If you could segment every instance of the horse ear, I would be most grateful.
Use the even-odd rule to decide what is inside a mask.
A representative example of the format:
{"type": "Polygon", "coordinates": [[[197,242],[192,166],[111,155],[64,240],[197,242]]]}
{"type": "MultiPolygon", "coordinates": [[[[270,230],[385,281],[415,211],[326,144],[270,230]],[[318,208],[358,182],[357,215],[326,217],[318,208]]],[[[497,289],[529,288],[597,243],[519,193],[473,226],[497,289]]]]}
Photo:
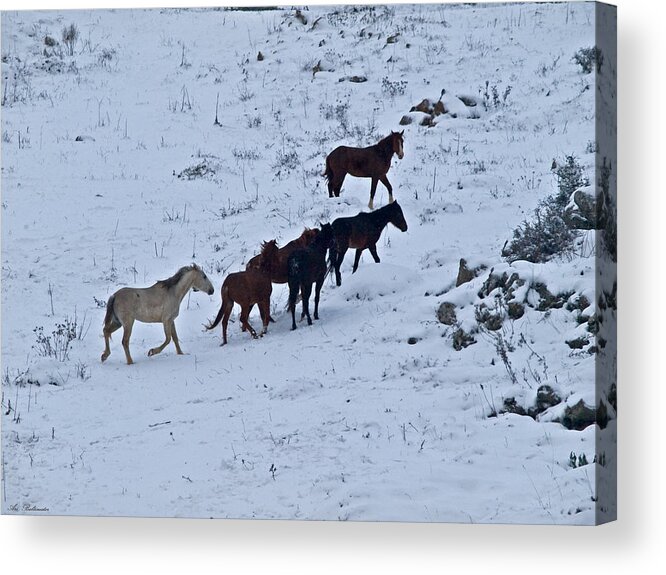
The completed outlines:
{"type": "Polygon", "coordinates": [[[400,136],[403,136],[404,132],[404,128],[400,133],[400,136]]]}

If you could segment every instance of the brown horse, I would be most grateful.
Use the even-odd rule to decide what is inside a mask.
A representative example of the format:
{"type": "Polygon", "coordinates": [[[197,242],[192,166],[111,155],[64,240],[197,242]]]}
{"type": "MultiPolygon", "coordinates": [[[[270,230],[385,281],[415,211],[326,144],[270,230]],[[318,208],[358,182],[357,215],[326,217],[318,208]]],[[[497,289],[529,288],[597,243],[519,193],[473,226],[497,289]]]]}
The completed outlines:
{"type": "Polygon", "coordinates": [[[292,330],[296,329],[295,315],[296,301],[300,290],[302,298],[302,310],[301,319],[307,317],[308,325],[313,325],[309,312],[309,300],[312,290],[312,284],[316,283],[314,306],[314,320],[319,319],[318,310],[321,288],[329,271],[326,262],[326,252],[333,244],[333,232],[330,224],[323,224],[319,233],[312,243],[306,248],[299,249],[292,252],[288,259],[289,309],[292,315],[292,330]]]}
{"type": "Polygon", "coordinates": [[[249,331],[253,338],[263,336],[267,331],[270,315],[270,297],[272,292],[271,275],[278,251],[275,241],[264,243],[257,268],[229,274],[223,283],[221,291],[222,305],[214,321],[210,322],[204,327],[210,331],[222,321],[223,340],[222,346],[227,343],[227,325],[235,303],[241,305],[240,321],[242,331],[249,331]],[[249,316],[255,303],[258,306],[264,329],[258,335],[249,322],[249,316]]]}
{"type": "Polygon", "coordinates": [[[389,222],[403,232],[407,231],[408,227],[401,208],[397,201],[385,206],[371,213],[362,212],[353,217],[345,217],[336,219],[331,224],[334,236],[334,241],[329,253],[329,271],[335,270],[336,285],[341,286],[341,279],[340,268],[347,250],[354,247],[356,251],[352,274],[357,270],[360,258],[364,249],[368,248],[376,264],[381,262],[376,250],[376,244],[383,230],[389,222]]]}
{"type": "Polygon", "coordinates": [[[356,177],[371,178],[371,188],[368,208],[372,210],[377,185],[380,180],[389,192],[389,203],[393,202],[392,187],[388,180],[386,175],[390,167],[393,154],[397,154],[398,158],[402,159],[404,154],[403,147],[403,132],[393,132],[376,144],[365,148],[356,148],[344,146],[340,146],[333,150],[326,158],[326,168],[324,174],[328,182],[329,197],[339,197],[342,185],[346,175],[350,174],[356,177]]]}
{"type": "MultiPolygon", "coordinates": [[[[289,255],[295,250],[307,247],[318,235],[319,229],[315,228],[311,229],[306,227],[300,237],[291,241],[283,247],[278,249],[275,256],[275,260],[271,266],[271,282],[281,284],[287,283],[288,279],[288,267],[287,263],[289,255]]],[[[257,269],[261,269],[263,258],[263,252],[249,260],[246,266],[246,270],[257,269]]],[[[277,246],[276,240],[262,243],[262,249],[268,243],[272,243],[277,246]]],[[[275,320],[269,315],[269,322],[275,322],[275,320]]]]}
{"type": "MultiPolygon", "coordinates": [[[[277,260],[271,267],[271,282],[279,284],[285,284],[288,280],[288,274],[287,261],[290,254],[295,250],[307,247],[319,233],[319,229],[305,228],[300,237],[287,243],[285,246],[277,250],[277,260]]],[[[250,259],[246,266],[246,270],[261,268],[263,255],[260,254],[250,259]]],[[[271,240],[274,244],[276,240],[271,240]]]]}
{"type": "Polygon", "coordinates": [[[124,328],[122,342],[128,365],[133,363],[129,348],[129,342],[134,322],[163,323],[166,340],[161,346],[149,350],[148,357],[158,354],[173,340],[177,354],[183,354],[179,344],[174,321],[179,314],[179,308],[182,300],[189,290],[203,291],[210,295],[214,294],[214,288],[204,272],[195,264],[182,268],[170,278],[160,281],[148,288],[123,288],[114,293],[107,302],[103,331],[105,342],[105,349],[100,359],[103,363],[111,353],[109,343],[112,333],[121,327],[124,328]]]}

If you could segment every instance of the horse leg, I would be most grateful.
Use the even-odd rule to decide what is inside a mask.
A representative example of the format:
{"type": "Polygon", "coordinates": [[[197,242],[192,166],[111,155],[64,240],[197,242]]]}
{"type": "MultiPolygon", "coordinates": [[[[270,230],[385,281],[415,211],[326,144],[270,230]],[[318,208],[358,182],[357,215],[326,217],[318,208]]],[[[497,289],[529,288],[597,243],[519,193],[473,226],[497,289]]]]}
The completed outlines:
{"type": "Polygon", "coordinates": [[[336,279],[336,285],[341,287],[341,277],[340,268],[343,262],[348,247],[343,247],[337,254],[337,258],[334,264],[335,273],[336,279]]]}
{"type": "Polygon", "coordinates": [[[124,326],[122,343],[125,353],[128,366],[134,363],[131,357],[129,347],[129,343],[132,331],[134,320],[129,320],[124,326]]]}
{"type": "Polygon", "coordinates": [[[171,327],[172,323],[171,320],[166,320],[163,324],[165,335],[165,340],[163,344],[155,348],[150,349],[148,352],[149,357],[156,355],[162,352],[165,347],[171,342],[172,336],[171,327]]]}
{"type": "MultiPolygon", "coordinates": [[[[248,318],[254,306],[254,304],[251,304],[248,311],[248,318]]],[[[241,320],[241,328],[242,332],[245,332],[246,330],[245,324],[244,326],[241,320]]]]}
{"type": "Polygon", "coordinates": [[[103,362],[109,357],[110,353],[110,344],[111,334],[121,327],[123,326],[119,323],[112,323],[111,325],[104,327],[103,332],[104,337],[105,341],[105,349],[101,357],[101,361],[103,362]]]}
{"type": "Polygon", "coordinates": [[[310,316],[309,309],[309,298],[311,294],[312,290],[312,283],[306,282],[301,286],[302,302],[302,315],[301,320],[304,316],[307,317],[308,325],[312,325],[312,320],[310,316]]]}
{"type": "Polygon", "coordinates": [[[389,194],[389,203],[393,203],[394,201],[392,190],[392,187],[386,175],[387,174],[383,174],[380,178],[381,181],[387,189],[389,194]]]}
{"type": "Polygon", "coordinates": [[[368,206],[370,210],[373,210],[374,199],[378,182],[378,179],[374,176],[371,181],[371,185],[370,198],[368,206]]]}
{"type": "Polygon", "coordinates": [[[317,320],[319,319],[318,309],[321,289],[325,279],[326,275],[324,274],[317,279],[315,290],[314,309],[314,319],[317,320]]]}
{"type": "Polygon", "coordinates": [[[333,189],[336,197],[339,197],[344,180],[346,176],[346,172],[342,172],[342,175],[337,177],[334,184],[333,189]]]}
{"type": "Polygon", "coordinates": [[[251,336],[255,339],[258,337],[256,331],[253,329],[248,320],[251,308],[253,307],[251,304],[248,308],[243,307],[241,310],[240,319],[241,325],[244,332],[246,330],[250,332],[251,336]]]}
{"type": "Polygon", "coordinates": [[[268,324],[271,319],[270,314],[270,298],[266,301],[262,302],[258,305],[263,326],[262,330],[259,335],[262,336],[267,332],[268,324]]]}
{"type": "Polygon", "coordinates": [[[376,246],[376,244],[372,244],[368,246],[368,248],[373,258],[376,263],[380,263],[380,259],[377,253],[376,246]]]}
{"type": "Polygon", "coordinates": [[[229,319],[231,314],[233,310],[233,301],[229,300],[223,302],[224,312],[222,322],[223,342],[221,345],[227,344],[227,328],[229,319]]]}
{"type": "Polygon", "coordinates": [[[173,319],[171,322],[171,333],[174,344],[176,348],[176,351],[178,355],[184,355],[181,348],[180,347],[178,338],[175,327],[175,323],[173,319]]]}
{"type": "Polygon", "coordinates": [[[329,198],[330,198],[334,197],[334,176],[332,172],[331,173],[331,174],[328,178],[327,187],[328,185],[329,198]]]}
{"type": "Polygon", "coordinates": [[[288,281],[289,289],[288,309],[291,313],[292,317],[292,324],[291,331],[295,330],[297,328],[295,320],[295,312],[296,302],[300,286],[298,278],[290,277],[288,281]]]}
{"type": "Polygon", "coordinates": [[[361,255],[363,251],[363,249],[357,249],[356,251],[354,263],[352,273],[355,273],[357,270],[361,255]]]}

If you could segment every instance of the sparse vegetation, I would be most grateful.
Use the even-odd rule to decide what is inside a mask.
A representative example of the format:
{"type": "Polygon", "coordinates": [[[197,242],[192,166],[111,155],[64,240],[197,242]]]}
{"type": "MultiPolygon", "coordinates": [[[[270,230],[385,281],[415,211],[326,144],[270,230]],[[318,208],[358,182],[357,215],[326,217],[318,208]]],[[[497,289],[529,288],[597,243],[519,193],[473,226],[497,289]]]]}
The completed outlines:
{"type": "Polygon", "coordinates": [[[602,52],[598,47],[594,46],[595,47],[583,48],[579,49],[573,56],[573,61],[580,66],[583,73],[588,74],[592,72],[596,68],[597,73],[600,73],[604,60],[602,52]]]}
{"type": "Polygon", "coordinates": [[[68,55],[73,57],[74,53],[74,48],[77,41],[79,37],[79,32],[77,26],[73,23],[68,26],[64,27],[62,31],[62,39],[63,43],[67,49],[68,55]]]}
{"type": "Polygon", "coordinates": [[[51,333],[51,335],[45,335],[43,325],[33,329],[36,338],[36,342],[33,348],[40,356],[47,357],[52,357],[61,362],[68,361],[71,343],[77,339],[77,325],[76,320],[72,320],[65,318],[63,322],[56,324],[56,328],[51,333]]]}
{"type": "Polygon", "coordinates": [[[554,256],[570,253],[573,248],[573,243],[577,235],[577,230],[573,229],[564,215],[564,211],[571,198],[572,193],[582,186],[588,185],[589,181],[583,176],[583,169],[574,156],[569,154],[563,164],[556,166],[556,173],[558,184],[558,193],[548,196],[540,202],[534,212],[531,220],[525,220],[514,230],[512,240],[502,251],[502,255],[510,261],[521,260],[526,260],[534,263],[547,261],[554,256]]]}

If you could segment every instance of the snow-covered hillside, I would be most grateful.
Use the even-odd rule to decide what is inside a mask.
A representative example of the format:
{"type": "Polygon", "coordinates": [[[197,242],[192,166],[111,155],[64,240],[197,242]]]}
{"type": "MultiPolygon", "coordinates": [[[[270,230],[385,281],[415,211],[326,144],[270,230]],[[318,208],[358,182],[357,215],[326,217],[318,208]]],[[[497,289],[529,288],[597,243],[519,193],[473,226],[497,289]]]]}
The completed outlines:
{"type": "MultiPolygon", "coordinates": [[[[214,10],[2,12],[2,384],[3,512],[45,514],[593,524],[599,465],[615,466],[594,448],[598,426],[570,430],[560,422],[576,405],[596,409],[594,339],[589,327],[595,313],[594,231],[582,234],[574,252],[546,263],[506,262],[501,251],[513,231],[558,184],[551,165],[573,154],[595,185],[594,75],[584,74],[572,58],[576,50],[595,45],[593,3],[311,8],[252,11],[214,10]],[[354,276],[351,252],[343,264],[341,288],[330,278],[323,287],[319,321],[290,332],[286,285],[273,285],[271,325],[266,336],[255,341],[231,323],[228,346],[220,347],[221,333],[202,329],[220,307],[220,286],[227,273],[242,270],[266,239],[285,244],[308,228],[367,209],[370,181],[347,176],[340,198],[329,199],[323,174],[325,156],[338,145],[368,146],[394,130],[404,130],[405,154],[387,173],[410,228],[404,233],[389,225],[378,245],[380,265],[366,251],[354,276]],[[131,344],[135,365],[126,366],[117,331],[108,361],[101,363],[103,309],[109,296],[122,286],[148,286],[194,261],[203,267],[215,286],[216,294],[189,293],[176,320],[184,357],[171,346],[155,358],[145,354],[164,339],[160,324],[135,324],[131,344]],[[534,417],[518,413],[537,404],[542,385],[560,398],[534,417]],[[441,115],[411,110],[425,99],[445,104],[441,115]],[[456,286],[461,257],[478,275],[456,286]],[[437,313],[447,301],[456,317],[443,324],[437,313]],[[74,24],[78,35],[65,43],[62,29],[74,24]],[[523,310],[506,309],[508,289],[523,310]]],[[[375,208],[389,200],[380,183],[375,208]]],[[[250,322],[261,325],[256,309],[250,322]]]]}

